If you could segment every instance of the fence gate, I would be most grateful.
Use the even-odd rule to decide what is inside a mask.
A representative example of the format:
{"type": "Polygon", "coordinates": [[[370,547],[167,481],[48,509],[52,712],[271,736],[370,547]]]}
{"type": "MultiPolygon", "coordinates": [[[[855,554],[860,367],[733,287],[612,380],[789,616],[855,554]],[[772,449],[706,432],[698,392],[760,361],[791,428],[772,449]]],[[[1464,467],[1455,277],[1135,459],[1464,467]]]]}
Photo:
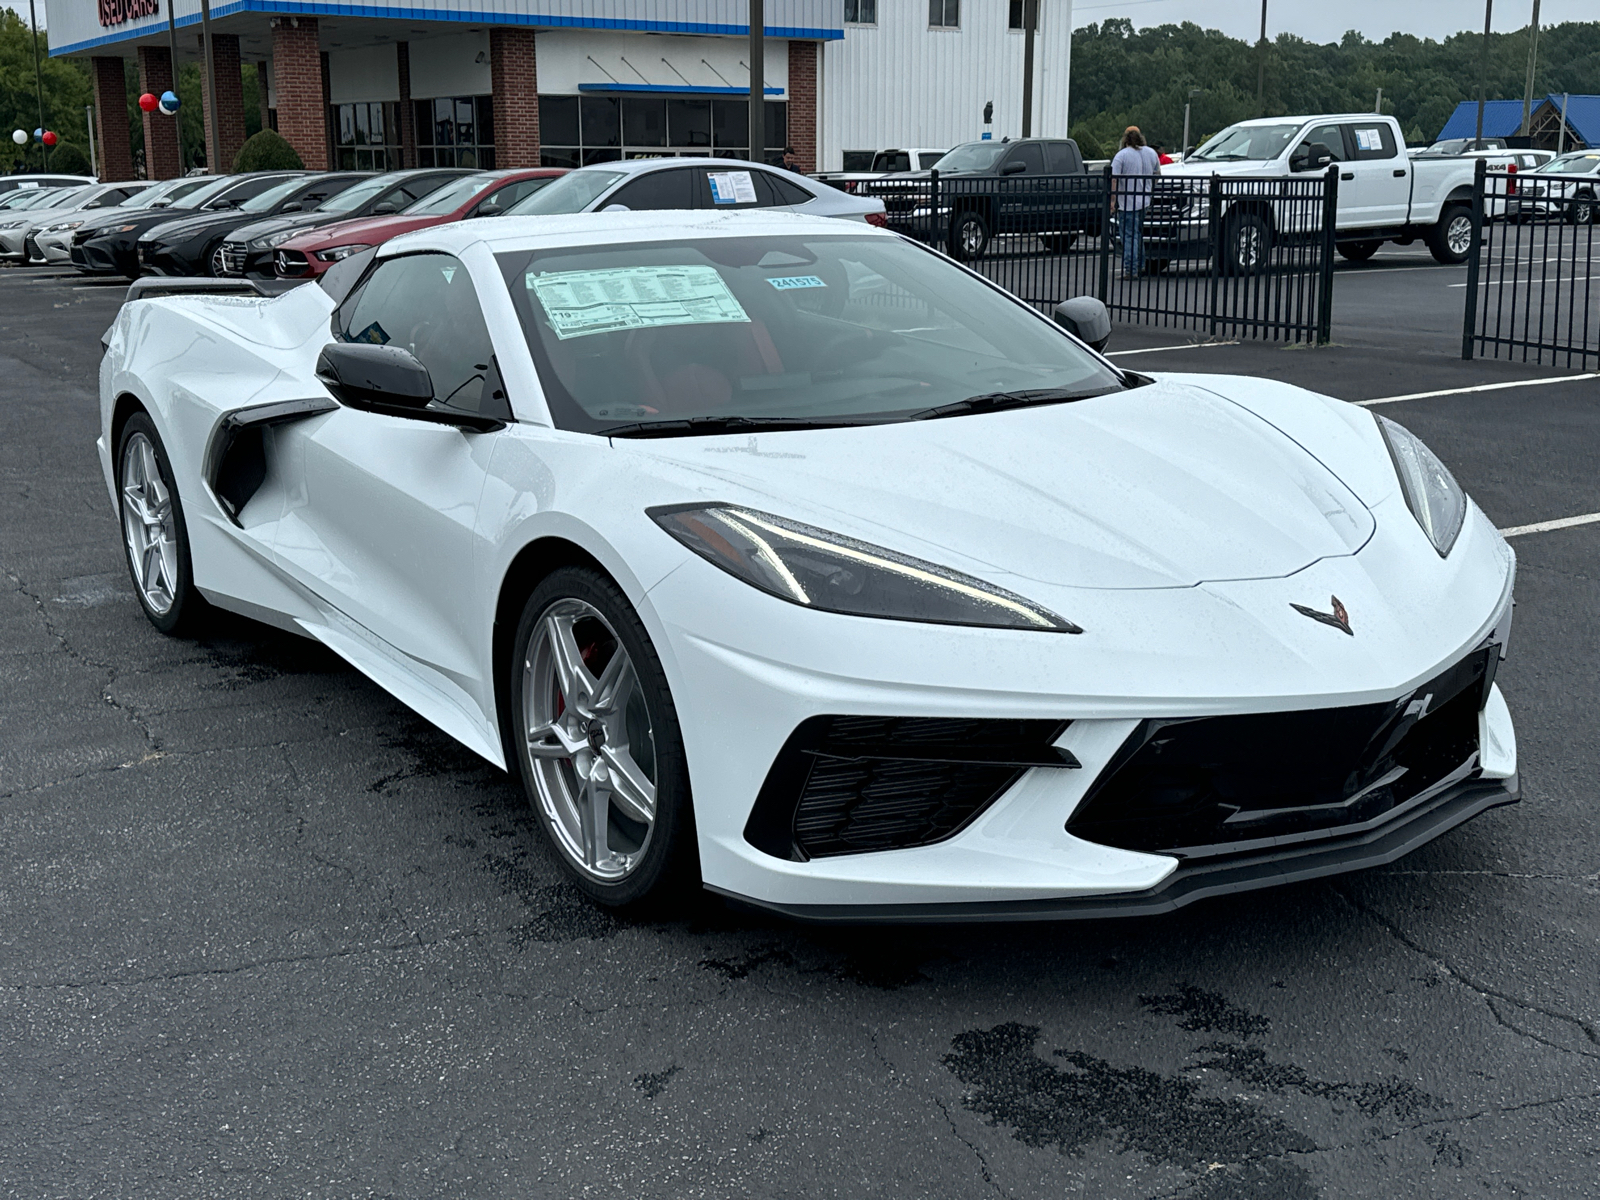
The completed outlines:
{"type": "Polygon", "coordinates": [[[1124,271],[1123,236],[1108,168],[1104,174],[1055,176],[1023,174],[995,177],[952,176],[900,181],[892,176],[860,185],[860,193],[884,200],[889,227],[945,250],[1024,300],[1047,311],[1062,300],[1087,294],[1102,299],[1115,319],[1193,330],[1212,336],[1326,343],[1330,336],[1338,171],[1261,179],[1171,176],[1153,179],[1142,223],[1144,269],[1132,275],[1124,271]]]}
{"type": "Polygon", "coordinates": [[[1472,241],[1469,255],[1462,352],[1464,358],[1487,357],[1582,369],[1600,365],[1600,283],[1593,276],[1600,267],[1600,204],[1595,201],[1593,176],[1563,177],[1546,172],[1520,176],[1511,171],[1489,170],[1481,159],[1477,164],[1472,205],[1472,241]]]}

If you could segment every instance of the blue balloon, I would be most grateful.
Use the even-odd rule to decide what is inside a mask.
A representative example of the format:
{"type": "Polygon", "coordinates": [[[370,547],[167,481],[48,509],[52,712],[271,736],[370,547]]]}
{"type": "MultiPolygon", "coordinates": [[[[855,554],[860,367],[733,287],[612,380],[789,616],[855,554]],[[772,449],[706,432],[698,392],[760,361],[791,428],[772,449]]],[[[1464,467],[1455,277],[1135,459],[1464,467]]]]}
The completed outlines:
{"type": "Polygon", "coordinates": [[[181,103],[180,99],[172,90],[163,93],[160,98],[159,105],[162,112],[167,115],[174,115],[180,107],[181,103]]]}
{"type": "Polygon", "coordinates": [[[33,135],[35,141],[42,141],[42,136],[43,132],[42,128],[36,128],[33,135]]]}

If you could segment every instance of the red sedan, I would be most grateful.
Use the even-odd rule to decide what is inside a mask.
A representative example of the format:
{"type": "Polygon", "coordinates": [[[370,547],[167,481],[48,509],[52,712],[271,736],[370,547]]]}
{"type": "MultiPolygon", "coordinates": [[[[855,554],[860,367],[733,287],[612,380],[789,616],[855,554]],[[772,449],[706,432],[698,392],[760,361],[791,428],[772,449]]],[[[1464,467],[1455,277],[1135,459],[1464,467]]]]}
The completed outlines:
{"type": "Polygon", "coordinates": [[[420,199],[400,213],[345,221],[320,227],[285,242],[277,249],[273,263],[277,277],[312,279],[346,257],[416,229],[472,218],[497,215],[566,172],[548,168],[484,172],[463,177],[420,199]]]}

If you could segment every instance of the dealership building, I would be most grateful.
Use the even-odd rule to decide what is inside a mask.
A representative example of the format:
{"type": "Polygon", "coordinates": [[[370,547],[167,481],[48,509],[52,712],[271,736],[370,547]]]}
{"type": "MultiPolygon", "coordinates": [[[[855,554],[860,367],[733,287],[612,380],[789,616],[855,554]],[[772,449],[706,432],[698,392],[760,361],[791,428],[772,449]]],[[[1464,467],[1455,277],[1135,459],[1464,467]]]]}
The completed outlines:
{"type": "MultiPolygon", "coordinates": [[[[630,157],[683,154],[748,156],[750,79],[747,0],[423,0],[404,8],[365,0],[210,0],[215,86],[205,97],[206,161],[228,169],[245,137],[240,67],[262,73],[262,122],[287,138],[308,166],[383,169],[436,165],[480,167],[571,166],[630,157]]],[[[993,138],[1023,132],[1024,0],[765,0],[765,146],[775,161],[791,146],[801,170],[839,169],[852,153],[891,147],[943,148],[984,135],[983,108],[993,102],[993,138]]],[[[103,179],[132,178],[124,81],[134,71],[141,91],[159,94],[173,85],[172,45],[181,61],[202,61],[201,0],[45,0],[52,53],[90,59],[103,179]]],[[[1066,135],[1071,18],[1070,0],[1041,0],[1034,51],[1032,133],[1066,135]]],[[[174,120],[158,111],[143,116],[147,175],[170,178],[181,171],[174,120]]]]}

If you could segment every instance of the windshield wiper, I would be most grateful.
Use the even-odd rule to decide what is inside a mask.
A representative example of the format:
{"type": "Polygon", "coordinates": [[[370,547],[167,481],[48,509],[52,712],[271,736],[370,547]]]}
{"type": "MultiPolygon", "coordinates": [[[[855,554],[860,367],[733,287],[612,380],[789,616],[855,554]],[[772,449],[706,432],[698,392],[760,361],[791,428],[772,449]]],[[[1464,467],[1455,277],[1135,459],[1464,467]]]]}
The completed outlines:
{"type": "Polygon", "coordinates": [[[757,417],[730,415],[726,416],[708,416],[659,421],[634,422],[602,428],[595,432],[601,436],[646,438],[703,435],[734,432],[822,429],[873,424],[881,422],[840,418],[757,417]]]}
{"type": "Polygon", "coordinates": [[[934,419],[977,412],[988,412],[1030,406],[1035,404],[1081,400],[1107,394],[1117,388],[1097,388],[1086,390],[1047,388],[986,393],[912,413],[906,420],[919,420],[934,419]]]}

